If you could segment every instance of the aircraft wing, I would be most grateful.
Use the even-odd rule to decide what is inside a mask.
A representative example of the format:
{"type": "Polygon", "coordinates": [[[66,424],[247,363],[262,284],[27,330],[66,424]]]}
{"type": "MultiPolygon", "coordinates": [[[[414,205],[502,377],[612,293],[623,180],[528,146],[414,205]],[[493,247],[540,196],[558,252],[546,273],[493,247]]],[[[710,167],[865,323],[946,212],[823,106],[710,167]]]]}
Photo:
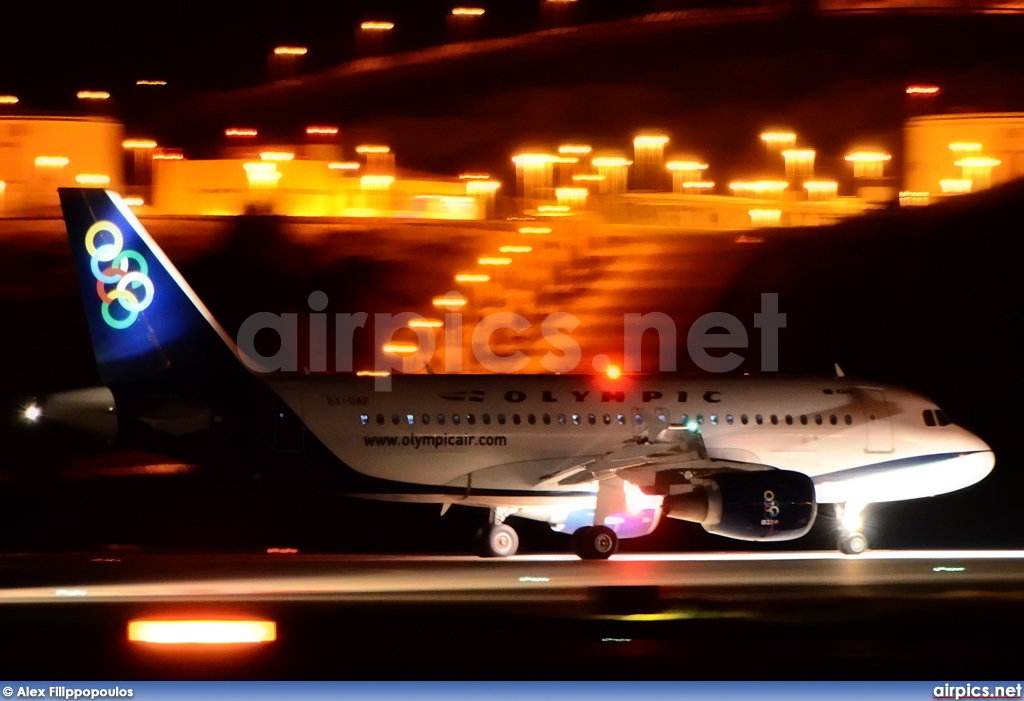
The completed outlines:
{"type": "Polygon", "coordinates": [[[670,426],[662,431],[653,441],[643,437],[628,441],[609,453],[587,462],[543,477],[535,487],[542,488],[587,483],[626,473],[633,475],[640,473],[652,474],[662,470],[687,468],[704,469],[712,467],[702,435],[684,426],[670,426]]]}

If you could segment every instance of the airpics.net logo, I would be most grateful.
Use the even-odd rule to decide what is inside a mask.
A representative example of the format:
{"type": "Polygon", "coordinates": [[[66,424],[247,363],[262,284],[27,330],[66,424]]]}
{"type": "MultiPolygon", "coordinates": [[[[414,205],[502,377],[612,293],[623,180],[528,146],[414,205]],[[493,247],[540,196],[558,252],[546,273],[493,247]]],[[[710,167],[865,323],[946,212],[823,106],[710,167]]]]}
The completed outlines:
{"type": "MultiPolygon", "coordinates": [[[[468,325],[462,313],[447,312],[442,320],[428,320],[417,313],[373,315],[375,390],[391,391],[391,372],[414,373],[430,370],[451,373],[462,372],[467,337],[475,361],[487,371],[497,373],[521,373],[532,361],[521,349],[501,356],[492,347],[493,337],[499,332],[536,336],[537,327],[520,314],[496,311],[468,325]],[[416,333],[416,344],[405,344],[405,352],[387,352],[397,332],[416,333]],[[432,362],[437,354],[439,335],[444,355],[440,363],[432,362]]],[[[328,365],[328,296],[320,290],[309,294],[309,356],[299,361],[299,314],[259,312],[250,316],[240,325],[237,343],[244,363],[255,372],[299,371],[300,366],[309,372],[353,372],[353,335],[369,321],[368,313],[338,313],[333,316],[334,367],[328,365]],[[268,355],[257,350],[256,335],[268,338],[267,331],[280,341],[277,351],[268,355]]],[[[737,350],[749,348],[751,335],[741,319],[726,312],[709,312],[696,319],[685,334],[687,353],[695,365],[706,372],[723,373],[735,371],[746,359],[737,350]]],[[[645,314],[627,313],[623,317],[622,372],[632,373],[654,370],[641,365],[642,341],[656,335],[658,346],[658,372],[676,372],[680,337],[675,321],[668,314],[653,312],[645,314]]],[[[537,361],[549,373],[587,372],[583,362],[583,350],[573,334],[580,331],[581,319],[565,311],[548,314],[539,325],[540,336],[550,349],[537,361]]],[[[761,310],[753,315],[753,327],[760,336],[760,371],[777,372],[779,368],[779,333],[786,325],[786,315],[779,312],[778,293],[761,293],[761,310]]],[[[592,358],[593,370],[602,374],[614,363],[609,355],[599,354],[592,358]]]]}
{"type": "Polygon", "coordinates": [[[148,265],[145,259],[139,252],[124,248],[124,237],[119,227],[112,222],[104,220],[93,224],[85,234],[85,247],[90,256],[90,269],[96,281],[96,291],[101,303],[100,311],[104,322],[113,329],[122,330],[134,324],[140,313],[149,307],[154,297],[154,286],[148,275],[148,265]],[[111,312],[116,302],[118,311],[111,312]],[[97,245],[98,238],[104,242],[97,245]]]}

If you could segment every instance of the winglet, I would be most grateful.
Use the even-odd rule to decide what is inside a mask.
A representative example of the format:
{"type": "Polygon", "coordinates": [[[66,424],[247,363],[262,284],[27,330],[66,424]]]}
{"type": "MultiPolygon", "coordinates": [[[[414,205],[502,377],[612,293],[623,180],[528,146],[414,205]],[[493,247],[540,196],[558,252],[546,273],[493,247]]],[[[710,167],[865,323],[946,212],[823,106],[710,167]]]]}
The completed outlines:
{"type": "Polygon", "coordinates": [[[836,372],[836,377],[839,378],[844,378],[845,374],[842,370],[838,363],[834,363],[834,367],[836,372]]]}

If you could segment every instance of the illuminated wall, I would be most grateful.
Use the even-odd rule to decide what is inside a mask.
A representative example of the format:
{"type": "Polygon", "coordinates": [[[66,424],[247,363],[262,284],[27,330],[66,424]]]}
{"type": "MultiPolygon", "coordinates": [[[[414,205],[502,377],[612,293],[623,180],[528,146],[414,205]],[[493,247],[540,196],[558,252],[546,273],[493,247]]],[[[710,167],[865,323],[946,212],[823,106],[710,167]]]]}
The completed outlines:
{"type": "Polygon", "coordinates": [[[995,185],[1024,175],[1024,113],[975,113],[918,117],[908,120],[904,127],[904,190],[941,196],[943,189],[939,182],[964,179],[965,168],[954,164],[972,158],[1000,161],[986,172],[984,168],[967,174],[976,180],[974,190],[981,189],[987,184],[995,185]]]}
{"type": "Polygon", "coordinates": [[[483,219],[485,213],[477,199],[466,196],[466,187],[464,182],[396,178],[392,181],[374,175],[365,180],[360,170],[332,170],[327,161],[295,160],[277,162],[239,159],[235,160],[190,160],[154,162],[152,213],[172,215],[236,215],[251,211],[291,216],[346,216],[463,220],[483,219]]]}
{"type": "Polygon", "coordinates": [[[0,194],[0,216],[48,215],[55,216],[59,213],[58,187],[77,185],[76,177],[86,175],[108,177],[110,183],[104,184],[94,177],[95,184],[116,189],[123,188],[123,158],[121,144],[124,137],[122,125],[115,120],[99,117],[0,116],[0,182],[6,183],[0,194]]]}

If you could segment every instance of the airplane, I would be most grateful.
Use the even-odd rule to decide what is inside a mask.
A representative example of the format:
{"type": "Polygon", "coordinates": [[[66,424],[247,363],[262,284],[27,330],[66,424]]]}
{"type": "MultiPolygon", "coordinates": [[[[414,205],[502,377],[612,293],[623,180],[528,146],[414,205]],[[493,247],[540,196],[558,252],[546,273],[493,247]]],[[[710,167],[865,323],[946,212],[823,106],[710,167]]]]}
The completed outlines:
{"type": "Polygon", "coordinates": [[[837,368],[837,377],[680,377],[665,375],[563,375],[394,374],[389,392],[375,391],[376,378],[347,374],[258,373],[118,195],[98,188],[61,188],[59,193],[102,386],[51,395],[34,414],[110,433],[121,442],[185,458],[310,467],[337,478],[347,494],[392,501],[458,505],[487,508],[488,522],[477,535],[478,555],[503,558],[517,553],[520,537],[506,520],[512,516],[540,521],[569,536],[572,551],[582,559],[606,559],[616,552],[620,540],[649,535],[664,517],[700,524],[707,532],[742,541],[789,541],[809,533],[822,503],[836,505],[839,550],[853,556],[869,548],[860,522],[865,505],[926,497],[960,490],[984,479],[994,467],[994,453],[984,441],[953,422],[933,401],[904,388],[846,378],[837,368]]]}

